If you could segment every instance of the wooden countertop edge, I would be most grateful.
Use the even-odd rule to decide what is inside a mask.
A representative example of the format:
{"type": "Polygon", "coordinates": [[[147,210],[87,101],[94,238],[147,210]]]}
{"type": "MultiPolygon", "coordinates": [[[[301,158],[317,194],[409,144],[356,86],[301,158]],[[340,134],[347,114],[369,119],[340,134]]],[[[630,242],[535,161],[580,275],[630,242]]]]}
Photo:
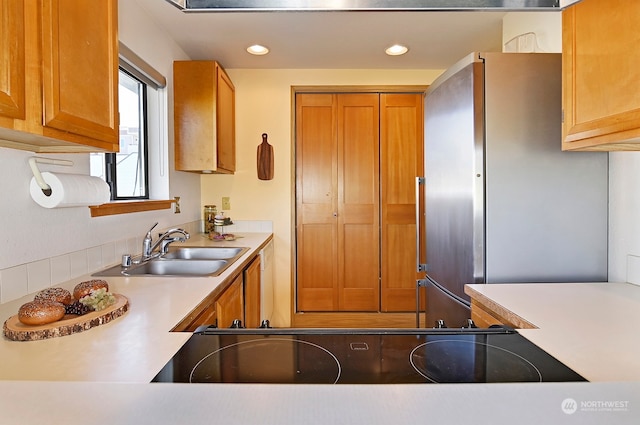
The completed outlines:
{"type": "Polygon", "coordinates": [[[477,303],[486,309],[493,312],[512,323],[516,328],[523,329],[539,329],[536,325],[523,318],[490,298],[468,286],[465,286],[464,292],[471,297],[472,303],[477,303]]]}

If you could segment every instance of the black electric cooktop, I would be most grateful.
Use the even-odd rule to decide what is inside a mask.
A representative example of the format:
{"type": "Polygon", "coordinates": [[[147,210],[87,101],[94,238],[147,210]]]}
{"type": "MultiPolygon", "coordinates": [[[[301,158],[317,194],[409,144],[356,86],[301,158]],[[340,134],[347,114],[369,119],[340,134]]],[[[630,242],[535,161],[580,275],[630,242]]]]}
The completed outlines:
{"type": "Polygon", "coordinates": [[[513,330],[507,328],[427,329],[230,329],[209,328],[192,335],[188,341],[157,375],[152,382],[214,383],[357,384],[459,383],[536,382],[581,381],[585,379],[513,330]]]}

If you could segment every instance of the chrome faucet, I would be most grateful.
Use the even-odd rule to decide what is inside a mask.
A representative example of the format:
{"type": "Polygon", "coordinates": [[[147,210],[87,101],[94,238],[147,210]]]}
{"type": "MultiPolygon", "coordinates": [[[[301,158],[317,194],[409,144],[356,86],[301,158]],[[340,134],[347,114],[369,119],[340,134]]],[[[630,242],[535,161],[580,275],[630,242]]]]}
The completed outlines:
{"type": "Polygon", "coordinates": [[[143,240],[143,246],[142,248],[141,263],[161,255],[166,254],[170,244],[177,241],[184,242],[190,237],[189,233],[180,228],[173,228],[160,235],[154,244],[151,235],[151,231],[158,225],[157,221],[149,230],[143,240]],[[172,236],[175,234],[179,234],[181,236],[172,236]],[[158,252],[154,254],[154,253],[158,248],[158,252]]]}

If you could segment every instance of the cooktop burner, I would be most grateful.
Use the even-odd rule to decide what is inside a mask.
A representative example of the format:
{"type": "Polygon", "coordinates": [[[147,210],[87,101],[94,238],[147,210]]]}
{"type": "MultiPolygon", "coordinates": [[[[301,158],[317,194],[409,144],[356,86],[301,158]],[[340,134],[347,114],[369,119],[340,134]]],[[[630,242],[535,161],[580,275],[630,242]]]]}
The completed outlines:
{"type": "Polygon", "coordinates": [[[266,339],[262,338],[245,340],[226,345],[205,356],[195,364],[189,376],[189,383],[224,382],[253,383],[279,383],[282,378],[282,374],[273,374],[273,369],[264,361],[268,359],[287,359],[295,352],[297,358],[312,359],[306,362],[298,362],[295,372],[295,383],[319,383],[336,384],[340,378],[341,368],[339,360],[328,350],[312,342],[302,340],[273,337],[266,339]],[[239,363],[238,359],[247,359],[239,363]]]}
{"type": "Polygon", "coordinates": [[[585,379],[513,330],[508,328],[470,329],[227,329],[210,328],[193,334],[188,341],[157,375],[152,382],[223,383],[274,383],[341,384],[534,382],[569,381],[584,381],[585,379]]]}

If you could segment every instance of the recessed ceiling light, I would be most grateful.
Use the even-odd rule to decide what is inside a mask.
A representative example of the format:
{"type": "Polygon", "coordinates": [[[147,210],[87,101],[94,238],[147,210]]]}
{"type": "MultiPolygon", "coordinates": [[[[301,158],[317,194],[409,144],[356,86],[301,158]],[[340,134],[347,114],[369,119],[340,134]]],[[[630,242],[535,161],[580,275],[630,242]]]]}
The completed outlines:
{"type": "Polygon", "coordinates": [[[250,46],[246,49],[248,53],[255,55],[264,55],[268,53],[269,53],[269,49],[267,47],[260,45],[256,44],[251,46],[250,46]]]}
{"type": "Polygon", "coordinates": [[[391,56],[395,56],[402,55],[408,52],[408,48],[405,46],[397,44],[396,44],[387,48],[385,51],[386,54],[391,56]]]}

